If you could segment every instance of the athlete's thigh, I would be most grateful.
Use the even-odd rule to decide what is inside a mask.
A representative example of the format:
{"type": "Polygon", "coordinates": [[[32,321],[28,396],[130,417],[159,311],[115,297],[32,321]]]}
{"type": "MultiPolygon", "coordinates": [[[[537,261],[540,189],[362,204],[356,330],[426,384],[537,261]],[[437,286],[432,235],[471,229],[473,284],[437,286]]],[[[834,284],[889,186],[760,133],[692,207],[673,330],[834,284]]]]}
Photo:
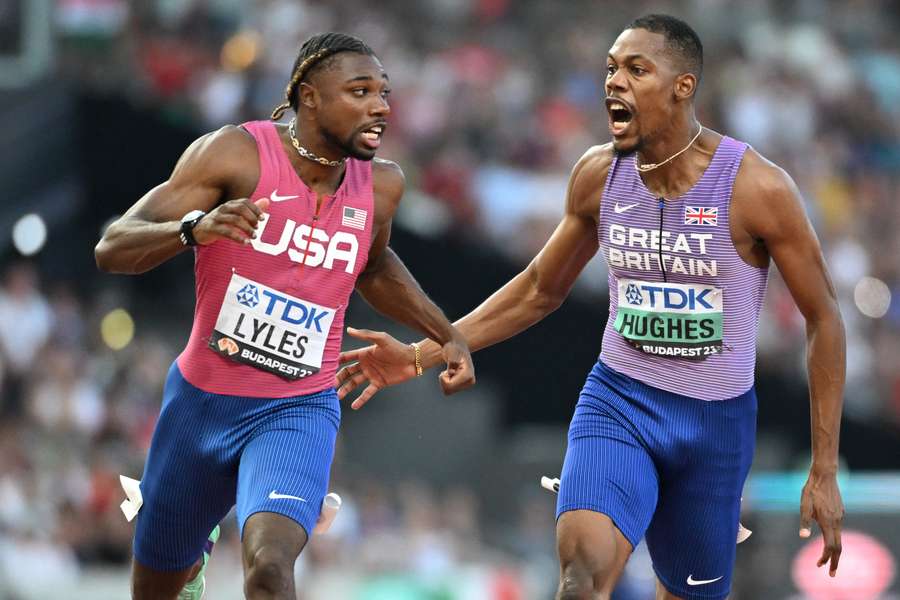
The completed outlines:
{"type": "Polygon", "coordinates": [[[596,378],[594,374],[601,373],[596,367],[580,396],[568,433],[568,444],[561,476],[557,508],[557,517],[570,510],[588,510],[607,515],[633,547],[639,543],[650,522],[656,505],[657,491],[657,474],[655,465],[637,430],[629,420],[626,395],[611,387],[607,379],[596,378]]]}
{"type": "Polygon", "coordinates": [[[207,418],[211,396],[187,384],[174,364],[165,385],[163,406],[155,429],[140,486],[143,499],[137,518],[134,545],[135,561],[153,571],[179,571],[191,567],[201,555],[209,533],[230,509],[234,502],[236,479],[228,474],[206,441],[215,435],[207,418]]]}
{"type": "Polygon", "coordinates": [[[309,536],[320,514],[322,501],[327,490],[340,416],[339,400],[333,390],[297,399],[287,400],[252,438],[242,451],[238,476],[237,503],[237,515],[242,534],[248,517],[260,512],[269,512],[283,515],[296,521],[309,536]]]}
{"type": "Polygon", "coordinates": [[[660,586],[676,597],[709,600],[727,598],[730,589],[735,556],[740,503],[740,495],[695,494],[685,491],[686,487],[677,484],[670,489],[665,487],[661,490],[658,510],[646,534],[647,545],[660,586]]]}
{"type": "Polygon", "coordinates": [[[755,443],[756,398],[752,391],[739,398],[704,404],[704,435],[692,445],[689,464],[675,474],[662,473],[657,510],[646,533],[646,541],[658,579],[669,592],[677,597],[710,600],[727,597],[730,590],[736,551],[736,544],[742,490],[752,460],[755,443]]]}

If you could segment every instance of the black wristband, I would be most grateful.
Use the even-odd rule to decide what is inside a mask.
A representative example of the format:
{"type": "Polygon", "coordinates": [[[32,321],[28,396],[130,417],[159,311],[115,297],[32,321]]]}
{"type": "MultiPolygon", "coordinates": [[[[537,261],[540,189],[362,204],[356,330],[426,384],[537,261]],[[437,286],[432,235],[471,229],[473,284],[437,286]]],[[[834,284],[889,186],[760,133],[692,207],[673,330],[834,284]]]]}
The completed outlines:
{"type": "Polygon", "coordinates": [[[181,220],[180,233],[180,238],[183,244],[187,246],[196,246],[197,242],[193,234],[193,229],[206,213],[199,210],[194,210],[185,215],[181,220]]]}

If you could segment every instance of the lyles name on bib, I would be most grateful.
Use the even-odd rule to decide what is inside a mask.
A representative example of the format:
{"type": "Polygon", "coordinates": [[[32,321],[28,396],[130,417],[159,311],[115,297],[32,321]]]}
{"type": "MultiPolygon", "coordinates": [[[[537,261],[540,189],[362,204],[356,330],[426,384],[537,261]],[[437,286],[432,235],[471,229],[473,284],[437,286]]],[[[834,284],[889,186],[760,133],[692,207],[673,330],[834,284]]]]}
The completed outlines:
{"type": "Polygon", "coordinates": [[[269,372],[289,380],[297,380],[317,373],[321,368],[325,347],[336,310],[289,295],[234,273],[229,284],[215,327],[209,340],[209,348],[227,358],[269,372]]]}

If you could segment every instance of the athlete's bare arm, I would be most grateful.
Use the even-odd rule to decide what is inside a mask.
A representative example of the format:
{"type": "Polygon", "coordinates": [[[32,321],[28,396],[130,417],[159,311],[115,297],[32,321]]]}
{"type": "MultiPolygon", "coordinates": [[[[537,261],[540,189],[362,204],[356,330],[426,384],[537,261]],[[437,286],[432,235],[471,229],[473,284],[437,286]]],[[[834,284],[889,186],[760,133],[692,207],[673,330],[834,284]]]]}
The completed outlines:
{"type": "Polygon", "coordinates": [[[383,160],[374,160],[373,171],[375,199],[375,221],[372,241],[366,268],[357,281],[357,290],[376,310],[394,320],[417,330],[443,345],[458,334],[441,311],[427,296],[396,254],[388,245],[394,215],[404,191],[405,183],[404,176],[399,166],[392,162],[383,160]]]}
{"type": "Polygon", "coordinates": [[[95,249],[97,266],[103,271],[133,274],[146,272],[185,250],[179,236],[181,218],[191,210],[198,209],[208,213],[194,229],[194,237],[199,244],[208,244],[218,239],[229,239],[241,243],[248,242],[267,203],[255,204],[249,200],[258,180],[259,172],[256,144],[250,134],[236,126],[228,126],[203,136],[190,145],[178,161],[169,179],[148,192],[121,217],[109,226],[95,249]],[[223,199],[234,199],[223,203],[223,199]]]}
{"type": "Polygon", "coordinates": [[[840,425],[845,374],[845,333],[835,293],[816,234],[807,218],[798,189],[787,173],[749,149],[735,183],[732,210],[736,228],[742,231],[773,259],[806,321],[807,335],[807,363],[810,394],[812,445],[812,465],[801,499],[801,536],[808,537],[813,518],[819,523],[826,543],[818,563],[819,567],[830,560],[830,575],[835,575],[841,552],[841,527],[844,510],[836,479],[840,425]]]}
{"type": "MultiPolygon", "coordinates": [[[[472,350],[476,351],[512,337],[540,321],[559,307],[568,295],[577,278],[598,249],[597,231],[600,201],[607,174],[613,155],[611,144],[590,148],[575,165],[569,179],[564,217],[542,249],[525,269],[471,312],[454,324],[465,336],[472,350]]],[[[436,363],[434,346],[425,344],[426,367],[436,363]]]]}
{"type": "MultiPolygon", "coordinates": [[[[372,242],[366,267],[357,280],[356,289],[378,312],[427,336],[437,348],[435,360],[444,360],[448,369],[439,377],[445,392],[450,393],[467,388],[475,383],[474,367],[464,338],[451,324],[441,310],[425,293],[394,251],[388,246],[393,218],[405,188],[405,180],[400,166],[390,161],[376,159],[373,163],[373,177],[375,200],[375,219],[372,242]]],[[[396,348],[405,378],[398,380],[383,380],[384,386],[415,377],[415,352],[411,346],[396,348]]],[[[375,343],[388,339],[387,333],[350,329],[351,335],[375,343]]],[[[370,395],[378,390],[373,388],[370,395]]]]}
{"type": "MultiPolygon", "coordinates": [[[[613,154],[611,145],[590,148],[574,167],[569,181],[564,218],[544,247],[525,269],[473,311],[455,323],[473,351],[489,346],[509,338],[537,323],[557,308],[567,296],[576,279],[598,248],[597,225],[600,199],[613,154]]],[[[391,361],[387,353],[388,343],[382,340],[380,357],[371,347],[344,353],[341,362],[360,361],[338,373],[339,393],[343,398],[370,375],[390,373],[395,380],[403,381],[402,365],[391,361]]],[[[432,341],[421,341],[424,369],[440,362],[440,347],[432,341]]],[[[354,408],[362,406],[361,398],[354,402],[354,408]]],[[[399,348],[399,342],[390,338],[395,344],[394,348],[399,348]]]]}

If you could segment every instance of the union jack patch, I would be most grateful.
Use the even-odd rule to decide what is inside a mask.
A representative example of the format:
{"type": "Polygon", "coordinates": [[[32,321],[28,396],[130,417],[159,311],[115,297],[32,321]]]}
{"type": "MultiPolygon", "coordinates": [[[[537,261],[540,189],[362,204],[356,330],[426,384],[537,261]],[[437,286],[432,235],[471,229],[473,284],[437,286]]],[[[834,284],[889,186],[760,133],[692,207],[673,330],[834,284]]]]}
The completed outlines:
{"type": "Polygon", "coordinates": [[[716,226],[718,215],[718,207],[702,207],[686,206],[684,213],[684,225],[691,225],[716,226]]]}

